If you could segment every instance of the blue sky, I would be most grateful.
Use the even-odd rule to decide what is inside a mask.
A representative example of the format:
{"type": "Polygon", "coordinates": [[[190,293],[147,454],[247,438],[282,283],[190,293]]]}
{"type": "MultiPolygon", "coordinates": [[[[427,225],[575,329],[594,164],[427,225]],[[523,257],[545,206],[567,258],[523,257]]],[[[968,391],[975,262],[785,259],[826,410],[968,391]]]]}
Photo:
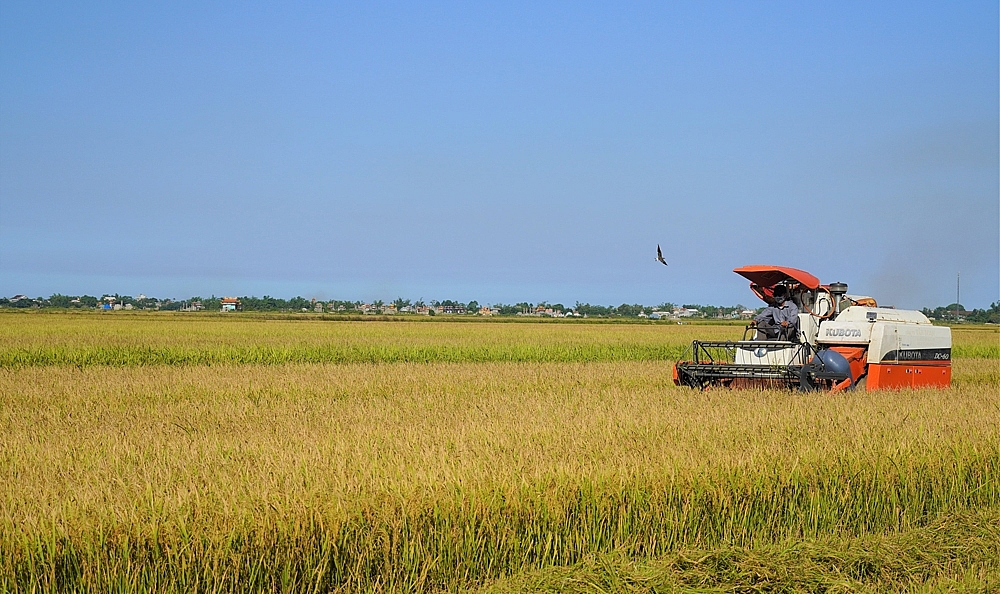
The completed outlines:
{"type": "Polygon", "coordinates": [[[732,267],[762,263],[795,266],[897,306],[918,307],[951,303],[960,270],[964,305],[981,308],[1000,298],[1000,125],[997,3],[557,3],[353,4],[140,3],[71,5],[2,1],[0,5],[0,294],[112,293],[172,296],[243,294],[349,299],[453,299],[492,302],[690,303],[753,304],[754,299],[732,267]],[[658,242],[671,266],[653,261],[658,242]]]}

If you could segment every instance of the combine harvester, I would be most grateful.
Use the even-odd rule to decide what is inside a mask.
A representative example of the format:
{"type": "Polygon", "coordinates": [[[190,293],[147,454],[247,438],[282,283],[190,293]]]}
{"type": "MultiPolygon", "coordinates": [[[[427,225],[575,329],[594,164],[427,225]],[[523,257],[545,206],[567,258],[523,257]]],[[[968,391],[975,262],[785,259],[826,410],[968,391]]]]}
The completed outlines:
{"type": "Polygon", "coordinates": [[[847,285],[843,283],[824,285],[813,275],[795,268],[768,266],[749,266],[733,270],[750,281],[750,289],[770,306],[776,289],[781,285],[799,309],[799,328],[776,340],[760,340],[754,322],[746,328],[741,341],[694,341],[684,360],[674,365],[675,384],[703,389],[714,387],[767,389],[771,388],[838,391],[862,386],[868,390],[951,386],[951,328],[934,326],[921,312],[881,307],[872,298],[847,294],[847,285]]]}

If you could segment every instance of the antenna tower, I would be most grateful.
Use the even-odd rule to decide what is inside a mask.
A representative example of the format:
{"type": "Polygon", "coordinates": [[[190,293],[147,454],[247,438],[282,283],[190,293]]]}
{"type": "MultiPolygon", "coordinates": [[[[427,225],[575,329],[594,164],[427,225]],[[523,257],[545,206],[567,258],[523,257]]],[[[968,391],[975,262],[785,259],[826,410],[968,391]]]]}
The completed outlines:
{"type": "Polygon", "coordinates": [[[960,298],[960,270],[957,274],[956,298],[955,321],[957,322],[959,318],[960,298]]]}

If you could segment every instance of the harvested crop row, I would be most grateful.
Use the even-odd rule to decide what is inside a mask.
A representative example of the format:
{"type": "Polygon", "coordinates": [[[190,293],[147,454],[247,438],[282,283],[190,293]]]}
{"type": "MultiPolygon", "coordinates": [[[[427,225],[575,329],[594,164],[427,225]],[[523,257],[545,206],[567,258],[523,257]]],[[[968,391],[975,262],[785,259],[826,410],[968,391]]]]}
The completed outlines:
{"type": "Polygon", "coordinates": [[[617,552],[592,555],[575,564],[526,572],[491,583],[481,593],[529,592],[636,593],[685,591],[712,592],[770,591],[785,592],[810,591],[873,591],[988,592],[1000,581],[1000,509],[976,509],[969,512],[946,514],[922,527],[893,533],[867,536],[795,540],[756,547],[722,547],[714,549],[683,549],[652,559],[637,560],[617,552]]]}

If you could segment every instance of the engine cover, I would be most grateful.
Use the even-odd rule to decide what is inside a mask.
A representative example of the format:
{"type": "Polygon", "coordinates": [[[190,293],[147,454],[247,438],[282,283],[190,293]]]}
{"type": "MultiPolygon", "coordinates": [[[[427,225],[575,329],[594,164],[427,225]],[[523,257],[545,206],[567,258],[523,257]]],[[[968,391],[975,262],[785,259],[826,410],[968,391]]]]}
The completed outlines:
{"type": "Polygon", "coordinates": [[[868,354],[868,363],[885,363],[932,364],[951,363],[951,328],[928,325],[917,325],[875,322],[871,334],[871,342],[868,354]]]}

